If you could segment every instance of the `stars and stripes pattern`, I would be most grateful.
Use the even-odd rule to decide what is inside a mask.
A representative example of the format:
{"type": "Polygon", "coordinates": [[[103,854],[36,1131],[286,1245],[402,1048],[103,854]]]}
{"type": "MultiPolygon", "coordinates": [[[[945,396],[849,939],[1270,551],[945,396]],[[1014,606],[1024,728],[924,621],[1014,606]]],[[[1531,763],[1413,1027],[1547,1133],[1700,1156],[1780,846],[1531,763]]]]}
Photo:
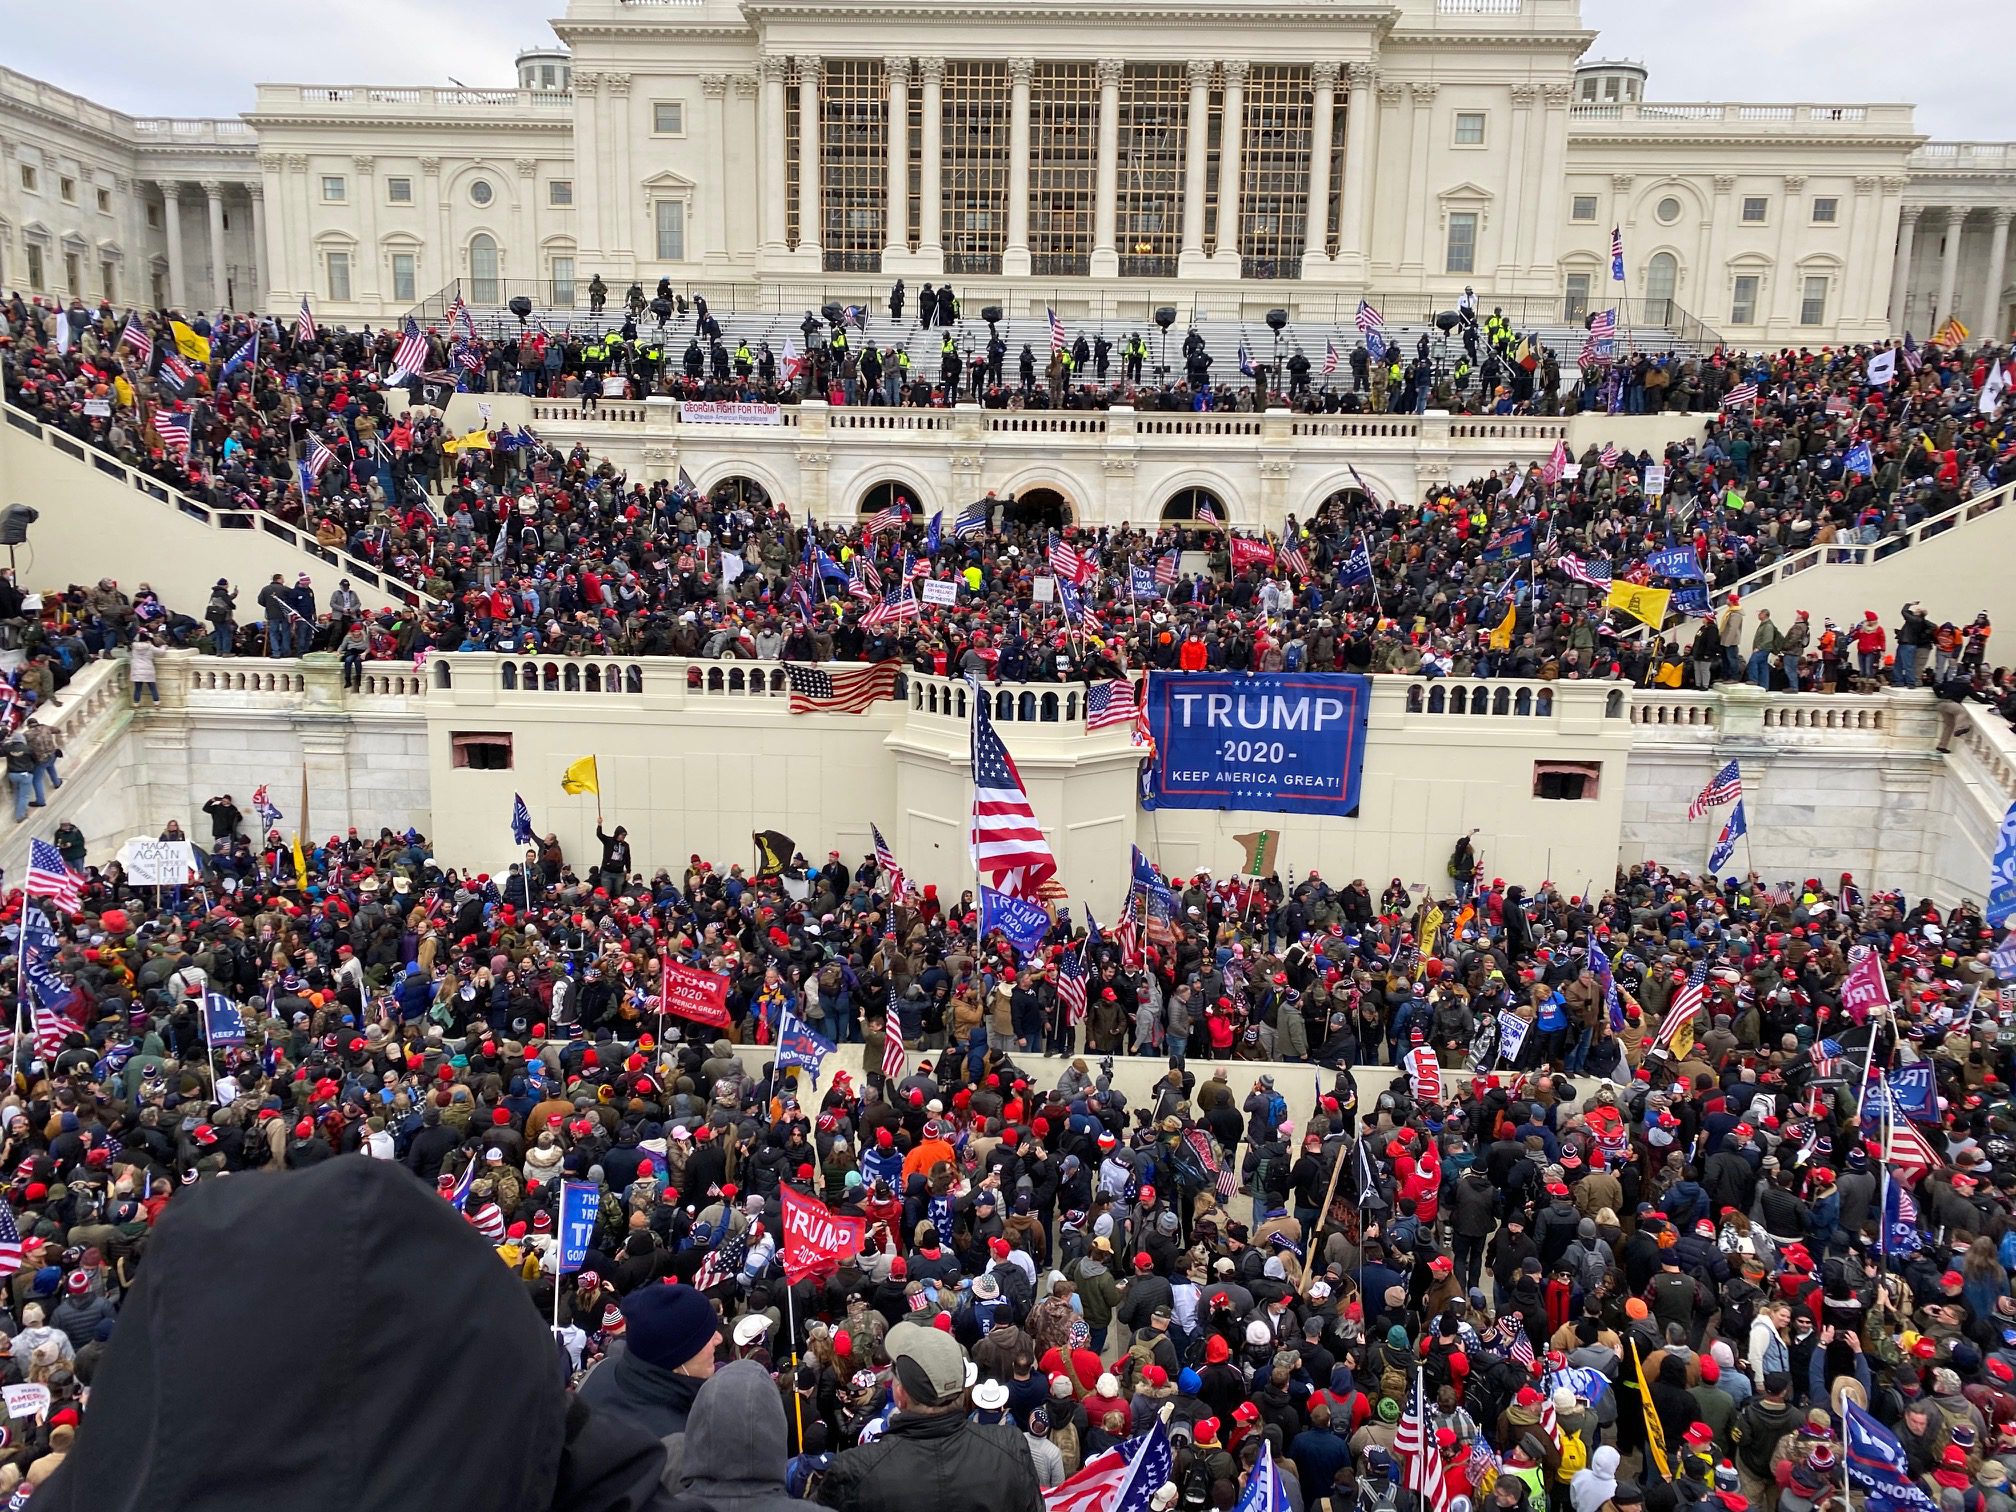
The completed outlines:
{"type": "Polygon", "coordinates": [[[864,627],[874,627],[918,619],[921,615],[921,607],[907,578],[887,591],[881,600],[872,605],[861,621],[864,627]]]}
{"type": "Polygon", "coordinates": [[[154,345],[153,340],[142,325],[136,312],[129,310],[129,315],[120,337],[120,344],[131,348],[143,367],[151,362],[154,345]]]}
{"type": "Polygon", "coordinates": [[[1076,584],[1083,584],[1096,575],[1097,567],[1093,559],[1053,533],[1047,558],[1053,575],[1076,584]]]}
{"type": "Polygon", "coordinates": [[[1369,337],[1384,330],[1383,314],[1366,299],[1361,298],[1354,317],[1356,326],[1363,336],[1369,337]]]}
{"type": "Polygon", "coordinates": [[[1058,1000],[1065,1010],[1067,1024],[1074,1027],[1082,1021],[1086,1013],[1088,994],[1088,985],[1082,951],[1076,952],[1066,951],[1058,963],[1056,991],[1058,1000]]]}
{"type": "Polygon", "coordinates": [[[1280,539],[1277,560],[1282,569],[1294,577],[1305,579],[1311,575],[1310,565],[1306,554],[1300,545],[1283,535],[1280,539]]]}
{"type": "Polygon", "coordinates": [[[29,865],[25,885],[27,897],[46,897],[64,913],[78,913],[81,908],[83,882],[81,877],[70,868],[54,845],[42,839],[31,839],[29,865]]]}
{"type": "Polygon", "coordinates": [[[1132,968],[1141,966],[1143,958],[1140,940],[1140,906],[1138,894],[1130,888],[1112,933],[1114,941],[1120,951],[1123,965],[1132,968]]]}
{"type": "Polygon", "coordinates": [[[0,1198],[0,1276],[12,1275],[21,1269],[23,1254],[23,1242],[12,1207],[4,1198],[0,1198]]]}
{"type": "Polygon", "coordinates": [[[1702,1015],[1706,997],[1706,985],[1709,967],[1707,958],[1696,962],[1687,980],[1676,992],[1660,1024],[1654,1039],[1655,1046],[1670,1048],[1681,1031],[1702,1015]]]}
{"type": "Polygon", "coordinates": [[[460,325],[469,341],[477,340],[477,333],[473,318],[466,303],[458,292],[449,308],[449,325],[451,330],[460,325]]]}
{"type": "Polygon", "coordinates": [[[1215,1137],[1206,1128],[1191,1128],[1185,1132],[1184,1138],[1203,1169],[1211,1178],[1213,1188],[1222,1201],[1229,1201],[1237,1191],[1238,1177],[1224,1159],[1215,1137]]]}
{"type": "Polygon", "coordinates": [[[892,504],[870,516],[865,525],[866,534],[870,537],[888,531],[900,531],[906,526],[909,516],[908,506],[900,502],[892,504]]]}
{"type": "Polygon", "coordinates": [[[880,574],[865,553],[857,553],[850,559],[848,573],[848,591],[849,595],[871,605],[878,601],[880,594],[880,574]]]}
{"type": "Polygon", "coordinates": [[[1613,226],[1610,243],[1611,271],[1613,281],[1621,282],[1625,280],[1623,243],[1621,233],[1621,226],[1613,226]]]}
{"type": "Polygon", "coordinates": [[[1086,724],[1089,731],[1133,723],[1137,709],[1135,685],[1128,679],[1114,679],[1090,685],[1086,697],[1086,724]]]}
{"type": "Polygon", "coordinates": [[[1599,455],[1600,464],[1606,468],[1615,467],[1620,458],[1621,454],[1614,442],[1606,442],[1599,455]]]}
{"type": "Polygon", "coordinates": [[[1079,1471],[1043,1494],[1045,1512],[1148,1512],[1156,1494],[1168,1481],[1173,1469],[1173,1450],[1162,1422],[1156,1419],[1148,1433],[1122,1443],[1090,1458],[1079,1471]]]}
{"type": "Polygon", "coordinates": [[[1507,1349],[1508,1358],[1529,1369],[1535,1364],[1536,1356],[1531,1339],[1525,1328],[1519,1325],[1515,1314],[1514,1323],[1514,1331],[1507,1349]]]}
{"type": "Polygon", "coordinates": [[[694,1287],[703,1292],[738,1278],[747,1260],[750,1241],[748,1230],[726,1236],[715,1248],[707,1252],[693,1280],[694,1287]]]}
{"type": "Polygon", "coordinates": [[[1051,350],[1053,354],[1070,345],[1064,324],[1053,308],[1046,308],[1051,350]]]}
{"type": "Polygon", "coordinates": [[[309,451],[306,465],[315,476],[320,477],[324,471],[339,460],[335,452],[318,436],[311,436],[309,442],[309,451]]]}
{"type": "Polygon", "coordinates": [[[421,333],[416,320],[409,316],[405,319],[402,335],[393,353],[393,370],[387,380],[388,384],[395,384],[422,373],[428,361],[428,343],[421,333]]]}
{"type": "Polygon", "coordinates": [[[989,717],[986,697],[975,687],[971,749],[973,791],[969,844],[977,871],[997,889],[1014,897],[1034,900],[1042,884],[1057,874],[1058,868],[1013,761],[989,717]]]}
{"type": "Polygon", "coordinates": [[[1199,501],[1195,508],[1194,518],[1201,523],[1215,525],[1219,524],[1219,518],[1215,508],[1207,497],[1199,501]]]}
{"type": "Polygon", "coordinates": [[[459,1212],[464,1210],[474,1181],[477,1162],[472,1156],[465,1164],[459,1178],[451,1178],[445,1175],[438,1179],[439,1189],[444,1199],[459,1212]]]}
{"type": "Polygon", "coordinates": [[[1809,1053],[1816,1077],[1821,1078],[1838,1077],[1845,1062],[1845,1052],[1839,1042],[1831,1039],[1821,1039],[1812,1046],[1809,1053]]]}
{"type": "Polygon", "coordinates": [[[1164,587],[1172,587],[1178,582],[1180,571],[1180,553],[1173,549],[1164,553],[1156,559],[1154,574],[1156,583],[1164,587]]]}
{"type": "Polygon", "coordinates": [[[1739,800],[1743,792],[1738,759],[1732,759],[1710,779],[1690,805],[1687,816],[1690,821],[1699,818],[1711,809],[1739,800]]]}
{"type": "Polygon", "coordinates": [[[1596,341],[1613,340],[1616,334],[1617,317],[1615,309],[1607,309],[1592,313],[1587,327],[1589,338],[1596,341]]]}
{"type": "Polygon", "coordinates": [[[1451,1499],[1435,1434],[1429,1415],[1422,1372],[1417,1369],[1407,1405],[1395,1434],[1393,1448],[1403,1467],[1403,1486],[1415,1493],[1421,1512],[1448,1512],[1451,1499]]]}
{"type": "Polygon", "coordinates": [[[786,664],[789,693],[789,713],[863,713],[874,703],[893,698],[901,663],[892,659],[835,674],[820,667],[786,664]]]}
{"type": "Polygon", "coordinates": [[[952,532],[955,537],[962,540],[985,534],[988,530],[991,513],[990,501],[983,499],[969,504],[959,511],[953,521],[952,532]]]}
{"type": "MultiPolygon", "coordinates": [[[[882,1069],[885,1081],[894,1086],[905,1074],[907,1056],[898,1001],[892,977],[885,1006],[884,1045],[882,1060],[882,1069]]],[[[886,937],[893,939],[893,931],[886,937]]]]}
{"type": "Polygon", "coordinates": [[[1759,397],[1758,387],[1755,383],[1746,382],[1735,385],[1727,391],[1721,402],[1721,408],[1726,409],[1746,404],[1755,404],[1759,397]]]}
{"type": "Polygon", "coordinates": [[[1607,590],[1614,580],[1609,561],[1602,559],[1587,560],[1573,553],[1564,553],[1557,563],[1564,575],[1577,582],[1607,590]]]}
{"type": "Polygon", "coordinates": [[[1326,342],[1326,351],[1321,370],[1322,374],[1327,377],[1335,374],[1339,366],[1339,355],[1334,340],[1326,342]]]}
{"type": "Polygon", "coordinates": [[[309,341],[315,339],[318,328],[312,315],[308,296],[303,294],[295,322],[295,333],[297,341],[309,341]]]}
{"type": "Polygon", "coordinates": [[[1898,1169],[1914,1184],[1945,1163],[1916,1126],[1906,1120],[1896,1119],[1891,1122],[1888,1152],[1882,1156],[1889,1165],[1898,1169]]]}
{"type": "Polygon", "coordinates": [[[888,888],[891,895],[899,899],[917,895],[916,885],[910,881],[878,827],[870,823],[874,855],[878,866],[888,879],[888,888]]]}

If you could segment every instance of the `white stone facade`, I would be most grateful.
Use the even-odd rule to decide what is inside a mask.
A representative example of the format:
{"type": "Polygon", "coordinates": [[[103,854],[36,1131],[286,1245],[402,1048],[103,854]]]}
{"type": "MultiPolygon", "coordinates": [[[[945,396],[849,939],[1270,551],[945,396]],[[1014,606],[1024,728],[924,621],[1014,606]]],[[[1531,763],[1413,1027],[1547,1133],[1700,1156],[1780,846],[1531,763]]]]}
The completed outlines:
{"type": "Polygon", "coordinates": [[[263,84],[242,121],[139,121],[22,76],[0,73],[0,283],[96,299],[111,260],[113,298],[290,309],[305,293],[327,319],[384,319],[454,282],[477,305],[525,294],[543,309],[578,309],[596,272],[618,292],[633,278],[702,290],[723,308],[793,311],[831,299],[878,301],[891,278],[955,281],[965,308],[1139,322],[1161,303],[1212,317],[1286,309],[1296,321],[1347,319],[1362,294],[1405,322],[1452,305],[1466,284],[1528,326],[1561,325],[1620,302],[1625,323],[1774,344],[1872,338],[1957,314],[1973,328],[2007,332],[2007,230],[2016,210],[2016,146],[1924,142],[1906,104],[1651,102],[1642,66],[1581,61],[1596,40],[1575,0],[1159,1],[1151,8],[998,0],[954,8],[901,0],[572,0],[555,30],[566,47],[526,53],[515,89],[263,84]],[[1624,237],[1626,279],[1610,278],[1611,228],[1624,237]],[[43,180],[74,181],[74,207],[43,180]]]}

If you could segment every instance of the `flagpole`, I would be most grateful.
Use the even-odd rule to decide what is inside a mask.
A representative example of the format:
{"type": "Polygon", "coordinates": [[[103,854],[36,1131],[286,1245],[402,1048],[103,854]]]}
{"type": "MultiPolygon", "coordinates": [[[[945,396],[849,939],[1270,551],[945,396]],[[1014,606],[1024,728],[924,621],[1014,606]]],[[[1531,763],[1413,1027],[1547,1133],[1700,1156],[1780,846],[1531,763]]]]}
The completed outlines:
{"type": "MultiPolygon", "coordinates": [[[[1880,1016],[1890,1005],[1886,1002],[1871,1010],[1869,1025],[1869,1039],[1865,1051],[1865,1067],[1857,1098],[1855,1121],[1858,1132],[1870,1082],[1873,1072],[1873,1052],[1881,1025],[1880,1016]]],[[[1879,961],[1876,968],[1880,977],[1881,966],[1879,961]]]]}
{"type": "Polygon", "coordinates": [[[798,1337],[796,1329],[794,1288],[786,1269],[786,1299],[787,1323],[791,1336],[792,1392],[795,1422],[800,1452],[804,1449],[803,1398],[797,1387],[796,1377],[800,1362],[798,1337]]]}
{"type": "Polygon", "coordinates": [[[26,964],[28,917],[33,898],[32,891],[24,890],[23,903],[19,921],[17,945],[17,994],[14,1017],[14,1034],[10,1060],[10,1089],[18,1084],[22,1042],[25,1030],[27,981],[26,964]]]}

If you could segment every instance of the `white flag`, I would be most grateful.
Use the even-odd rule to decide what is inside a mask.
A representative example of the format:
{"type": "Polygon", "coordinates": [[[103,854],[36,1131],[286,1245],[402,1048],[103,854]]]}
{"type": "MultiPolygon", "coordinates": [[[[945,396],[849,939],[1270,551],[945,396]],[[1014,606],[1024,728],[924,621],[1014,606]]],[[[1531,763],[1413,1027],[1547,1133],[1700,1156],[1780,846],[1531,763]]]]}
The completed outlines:
{"type": "Polygon", "coordinates": [[[721,556],[722,579],[725,587],[736,583],[745,570],[745,560],[739,553],[723,550],[721,556]]]}
{"type": "Polygon", "coordinates": [[[1498,1018],[1499,1026],[1499,1057],[1509,1064],[1515,1064],[1522,1049],[1525,1038],[1531,1027],[1531,1022],[1512,1012],[1501,1011],[1498,1018]]]}
{"type": "Polygon", "coordinates": [[[1992,363],[1978,398],[1978,411],[1985,415],[1994,413],[2009,385],[2006,369],[2001,362],[1992,363]]]}
{"type": "Polygon", "coordinates": [[[1895,348],[1885,348],[1882,352],[1868,360],[1864,379],[1869,386],[1887,385],[1895,378],[1897,355],[1895,348]]]}

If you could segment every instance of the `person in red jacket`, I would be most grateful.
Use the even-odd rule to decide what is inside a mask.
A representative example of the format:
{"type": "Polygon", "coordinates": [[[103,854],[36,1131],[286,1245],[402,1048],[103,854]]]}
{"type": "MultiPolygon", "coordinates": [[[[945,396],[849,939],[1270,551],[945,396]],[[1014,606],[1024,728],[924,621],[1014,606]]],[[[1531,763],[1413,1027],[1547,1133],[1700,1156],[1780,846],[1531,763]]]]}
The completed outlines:
{"type": "Polygon", "coordinates": [[[1860,675],[1865,678],[1879,677],[1888,636],[1875,611],[1869,610],[1852,632],[1855,644],[1860,675]]]}

